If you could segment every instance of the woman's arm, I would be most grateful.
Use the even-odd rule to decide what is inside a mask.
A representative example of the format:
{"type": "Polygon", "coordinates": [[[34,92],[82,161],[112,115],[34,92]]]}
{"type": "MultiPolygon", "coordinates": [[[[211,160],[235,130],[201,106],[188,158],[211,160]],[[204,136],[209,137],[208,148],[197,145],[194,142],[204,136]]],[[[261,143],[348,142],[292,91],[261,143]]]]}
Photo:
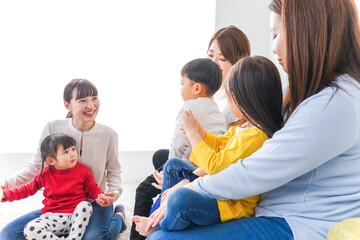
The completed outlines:
{"type": "Polygon", "coordinates": [[[266,192],[281,186],[294,179],[316,168],[343,153],[353,146],[359,137],[360,111],[358,107],[359,103],[346,93],[340,90],[331,98],[333,91],[329,88],[324,91],[304,101],[294,112],[284,127],[275,134],[272,138],[265,142],[262,148],[248,158],[242,159],[220,172],[214,175],[201,178],[194,181],[193,185],[196,190],[219,200],[234,199],[241,199],[266,192]]]}
{"type": "Polygon", "coordinates": [[[106,175],[107,185],[109,191],[116,193],[116,196],[112,195],[110,196],[115,198],[115,200],[120,196],[122,192],[121,181],[121,167],[118,158],[118,138],[117,134],[113,130],[112,136],[109,141],[109,145],[107,153],[106,163],[106,167],[107,177],[106,175]]]}

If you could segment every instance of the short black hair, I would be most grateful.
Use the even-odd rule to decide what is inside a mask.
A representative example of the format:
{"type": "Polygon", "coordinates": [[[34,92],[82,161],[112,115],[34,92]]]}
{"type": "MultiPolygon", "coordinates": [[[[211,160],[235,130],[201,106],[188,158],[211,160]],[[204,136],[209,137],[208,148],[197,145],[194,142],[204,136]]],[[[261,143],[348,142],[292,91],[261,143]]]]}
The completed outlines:
{"type": "Polygon", "coordinates": [[[203,84],[206,88],[206,95],[212,96],[218,91],[222,84],[222,73],[218,65],[209,59],[205,58],[198,58],[200,59],[195,59],[191,61],[184,65],[184,66],[181,70],[181,76],[185,76],[191,80],[195,82],[203,84]]]}

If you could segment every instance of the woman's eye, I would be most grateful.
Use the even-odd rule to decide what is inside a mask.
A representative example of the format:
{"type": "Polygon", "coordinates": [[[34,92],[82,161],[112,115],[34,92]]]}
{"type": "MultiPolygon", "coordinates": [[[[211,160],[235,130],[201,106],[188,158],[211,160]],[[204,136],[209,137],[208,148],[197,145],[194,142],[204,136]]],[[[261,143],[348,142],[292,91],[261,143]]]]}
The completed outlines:
{"type": "Polygon", "coordinates": [[[91,99],[96,100],[98,99],[98,97],[94,97],[91,99]]]}
{"type": "Polygon", "coordinates": [[[220,61],[228,61],[225,59],[219,58],[220,61]]]}
{"type": "Polygon", "coordinates": [[[274,40],[277,36],[278,35],[273,35],[272,39],[274,40]]]}
{"type": "Polygon", "coordinates": [[[208,58],[213,58],[213,55],[212,54],[208,54],[208,58]]]}
{"type": "Polygon", "coordinates": [[[65,154],[68,154],[68,151],[64,151],[65,154]]]}

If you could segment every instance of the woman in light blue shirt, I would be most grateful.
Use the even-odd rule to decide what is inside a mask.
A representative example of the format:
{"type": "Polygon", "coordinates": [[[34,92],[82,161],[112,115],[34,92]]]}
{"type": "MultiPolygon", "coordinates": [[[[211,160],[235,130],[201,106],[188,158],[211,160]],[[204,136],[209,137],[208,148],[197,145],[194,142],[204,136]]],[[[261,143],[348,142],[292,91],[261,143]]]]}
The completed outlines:
{"type": "Polygon", "coordinates": [[[274,41],[274,51],[280,63],[289,76],[289,89],[284,100],[285,125],[255,153],[246,159],[242,159],[217,174],[200,178],[187,186],[206,195],[220,200],[233,199],[241,199],[258,194],[262,196],[256,211],[255,217],[241,219],[204,227],[193,227],[184,231],[172,232],[156,231],[147,239],[237,239],[276,240],[280,239],[311,240],[325,239],[331,227],[343,219],[360,216],[360,36],[359,19],[354,0],[272,0],[271,7],[271,29],[274,41]]]}

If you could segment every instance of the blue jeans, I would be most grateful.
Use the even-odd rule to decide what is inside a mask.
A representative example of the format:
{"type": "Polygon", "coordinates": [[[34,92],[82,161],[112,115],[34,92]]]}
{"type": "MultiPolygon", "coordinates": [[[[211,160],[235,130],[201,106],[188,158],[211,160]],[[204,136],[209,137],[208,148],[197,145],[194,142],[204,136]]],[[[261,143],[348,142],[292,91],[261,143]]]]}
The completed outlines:
{"type": "Polygon", "coordinates": [[[221,222],[217,201],[202,194],[187,188],[179,188],[170,195],[167,202],[167,206],[165,215],[163,219],[159,224],[160,229],[164,231],[177,231],[182,230],[190,226],[195,225],[209,225],[221,222]]]}
{"type": "Polygon", "coordinates": [[[190,164],[181,159],[176,158],[172,158],[167,161],[164,166],[163,171],[163,182],[162,191],[164,191],[169,188],[170,188],[178,183],[184,179],[180,178],[179,178],[177,173],[182,169],[180,168],[186,168],[189,170],[194,171],[196,168],[190,164]]]}
{"type": "MultiPolygon", "coordinates": [[[[167,203],[167,207],[164,219],[160,222],[159,227],[164,231],[179,231],[193,225],[209,225],[221,222],[217,201],[202,194],[186,188],[180,188],[173,192],[169,197],[167,203]]],[[[180,159],[174,158],[169,160],[168,160],[163,169],[163,191],[175,185],[183,179],[179,177],[178,172],[183,168],[194,171],[196,168],[190,164],[180,159]]]]}
{"type": "MultiPolygon", "coordinates": [[[[87,229],[83,238],[85,240],[110,239],[115,240],[119,234],[121,232],[126,229],[126,225],[121,216],[117,214],[113,215],[113,206],[103,207],[99,206],[95,201],[92,204],[93,209],[93,213],[90,219],[87,229]]],[[[0,240],[25,240],[23,232],[25,225],[29,222],[40,216],[41,214],[40,210],[37,210],[18,218],[11,222],[3,228],[0,234],[0,240]]]]}
{"type": "MultiPolygon", "coordinates": [[[[293,240],[292,232],[288,224],[283,218],[269,217],[261,217],[243,218],[221,223],[219,212],[217,208],[217,201],[194,191],[186,189],[178,189],[169,196],[167,209],[164,218],[160,223],[160,229],[151,234],[147,239],[151,240],[160,239],[167,239],[178,240],[185,239],[189,240],[194,239],[206,240],[211,239],[265,240],[293,240]],[[184,208],[190,208],[194,206],[195,210],[186,214],[183,213],[184,208]],[[215,203],[219,220],[216,220],[214,208],[215,203]],[[168,226],[175,228],[170,230],[185,229],[181,231],[169,231],[168,226]],[[205,211],[200,213],[200,209],[205,211]]],[[[181,181],[177,176],[176,172],[183,167],[187,167],[194,170],[194,167],[180,159],[169,159],[164,168],[163,191],[181,181]]]]}
{"type": "Polygon", "coordinates": [[[181,231],[166,232],[162,230],[156,231],[147,238],[149,240],[169,239],[174,240],[207,240],[212,239],[223,240],[229,240],[233,239],[240,240],[292,240],[294,239],[290,228],[286,221],[282,218],[268,217],[253,217],[251,218],[243,218],[217,224],[205,226],[193,226],[181,231]]]}

